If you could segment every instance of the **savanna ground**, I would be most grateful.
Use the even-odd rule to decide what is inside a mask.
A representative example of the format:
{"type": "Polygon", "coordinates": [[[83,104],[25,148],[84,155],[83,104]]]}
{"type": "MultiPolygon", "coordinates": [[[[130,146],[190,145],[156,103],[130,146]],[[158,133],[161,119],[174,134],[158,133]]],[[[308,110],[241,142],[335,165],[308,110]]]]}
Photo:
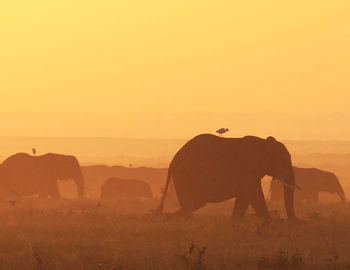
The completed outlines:
{"type": "Polygon", "coordinates": [[[14,203],[0,202],[0,269],[116,269],[274,269],[350,269],[350,204],[333,203],[309,204],[296,204],[297,214],[303,220],[298,224],[291,224],[285,220],[285,214],[282,204],[270,205],[268,209],[272,210],[273,222],[268,225],[261,224],[251,209],[243,221],[233,224],[230,220],[233,201],[208,205],[195,213],[194,218],[188,221],[180,220],[167,221],[157,220],[149,221],[142,216],[157,206],[159,200],[124,200],[116,202],[100,203],[97,199],[77,200],[43,201],[33,198],[14,203]]]}

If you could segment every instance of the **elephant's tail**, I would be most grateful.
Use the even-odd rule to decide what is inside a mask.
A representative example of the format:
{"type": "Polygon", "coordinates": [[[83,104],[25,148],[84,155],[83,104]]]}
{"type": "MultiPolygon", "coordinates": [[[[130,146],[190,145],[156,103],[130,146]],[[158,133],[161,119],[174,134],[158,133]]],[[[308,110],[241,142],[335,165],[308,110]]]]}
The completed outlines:
{"type": "Polygon", "coordinates": [[[171,177],[171,166],[169,166],[167,177],[166,183],[162,196],[160,204],[156,211],[157,212],[161,213],[163,211],[164,203],[167,192],[169,185],[171,177]]]}

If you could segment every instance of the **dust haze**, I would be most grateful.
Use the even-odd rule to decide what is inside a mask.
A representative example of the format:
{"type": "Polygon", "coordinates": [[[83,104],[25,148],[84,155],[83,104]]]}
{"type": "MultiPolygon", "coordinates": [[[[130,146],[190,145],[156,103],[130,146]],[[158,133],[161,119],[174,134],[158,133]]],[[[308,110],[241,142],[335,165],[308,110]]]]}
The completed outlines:
{"type": "MultiPolygon", "coordinates": [[[[269,223],[262,222],[251,207],[242,220],[233,222],[230,218],[235,200],[207,204],[195,212],[193,218],[149,218],[151,211],[156,209],[163,194],[169,166],[174,154],[187,142],[183,139],[136,139],[102,138],[2,137],[3,161],[12,153],[23,152],[31,153],[34,145],[37,157],[50,151],[73,154],[78,158],[85,181],[84,199],[78,199],[77,186],[73,180],[57,180],[60,200],[50,196],[44,198],[35,192],[29,196],[2,195],[0,215],[3,228],[1,235],[2,249],[1,268],[6,269],[226,269],[343,269],[349,265],[348,256],[347,228],[350,220],[348,203],[344,203],[332,186],[332,182],[321,187],[307,182],[324,180],[309,175],[306,179],[296,177],[296,182],[303,190],[295,190],[295,211],[301,222],[295,224],[287,221],[283,201],[283,192],[270,188],[271,177],[263,177],[262,186],[271,218],[269,223]],[[317,193],[317,198],[307,195],[317,193]]],[[[346,198],[350,192],[349,141],[309,141],[285,140],[285,144],[292,154],[293,165],[305,168],[319,168],[337,176],[346,198]]],[[[173,182],[170,184],[164,207],[165,212],[175,212],[180,208],[173,182]]]]}
{"type": "Polygon", "coordinates": [[[156,0],[100,1],[66,0],[37,1],[18,0],[0,2],[0,270],[129,270],[138,269],[161,270],[332,270],[350,269],[350,79],[350,0],[273,1],[191,0],[166,1],[156,0]]]}

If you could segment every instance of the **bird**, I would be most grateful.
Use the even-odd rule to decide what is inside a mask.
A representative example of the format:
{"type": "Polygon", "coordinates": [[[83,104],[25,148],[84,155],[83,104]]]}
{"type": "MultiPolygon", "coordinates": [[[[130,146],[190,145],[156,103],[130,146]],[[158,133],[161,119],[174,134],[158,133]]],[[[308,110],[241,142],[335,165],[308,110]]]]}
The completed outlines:
{"type": "Polygon", "coordinates": [[[221,128],[219,129],[215,132],[221,135],[227,132],[228,131],[230,130],[227,128],[221,128]]]}

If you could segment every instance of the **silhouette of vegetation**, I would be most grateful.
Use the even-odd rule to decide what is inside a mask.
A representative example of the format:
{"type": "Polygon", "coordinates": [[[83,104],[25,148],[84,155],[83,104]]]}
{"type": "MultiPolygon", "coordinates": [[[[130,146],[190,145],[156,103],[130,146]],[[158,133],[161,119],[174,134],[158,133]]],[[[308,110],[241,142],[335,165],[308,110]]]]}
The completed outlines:
{"type": "Polygon", "coordinates": [[[304,222],[298,225],[287,221],[281,205],[268,204],[277,211],[282,215],[268,223],[261,222],[250,208],[247,217],[243,220],[232,223],[227,216],[227,210],[233,206],[231,201],[209,206],[198,211],[195,218],[189,221],[177,220],[164,221],[160,219],[151,221],[142,219],[143,214],[157,205],[158,200],[127,199],[99,204],[97,199],[77,200],[44,201],[33,198],[19,200],[15,208],[5,201],[0,203],[0,223],[2,227],[0,234],[0,269],[75,269],[119,269],[220,269],[224,270],[239,269],[243,270],[260,269],[348,269],[350,264],[348,240],[350,236],[349,228],[350,220],[349,205],[336,203],[298,205],[298,210],[304,222]]]}
{"type": "Polygon", "coordinates": [[[297,253],[293,253],[289,258],[282,250],[279,250],[277,254],[271,259],[272,258],[263,257],[259,259],[258,264],[258,268],[261,269],[301,269],[302,265],[302,258],[297,253]]]}
{"type": "Polygon", "coordinates": [[[185,269],[196,270],[202,270],[206,269],[204,262],[204,257],[207,247],[205,246],[201,247],[197,244],[192,242],[187,251],[180,257],[183,262],[185,266],[185,269]]]}

